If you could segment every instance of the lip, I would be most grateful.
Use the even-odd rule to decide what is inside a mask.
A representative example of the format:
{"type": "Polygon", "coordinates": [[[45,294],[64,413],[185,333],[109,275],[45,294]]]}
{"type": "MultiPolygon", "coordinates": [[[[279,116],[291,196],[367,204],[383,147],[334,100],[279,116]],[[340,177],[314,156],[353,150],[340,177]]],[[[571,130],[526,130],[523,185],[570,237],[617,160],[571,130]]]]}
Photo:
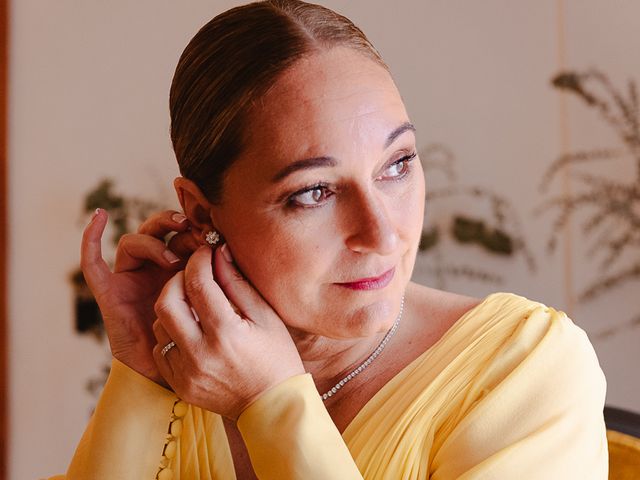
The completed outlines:
{"type": "Polygon", "coordinates": [[[356,290],[374,290],[383,288],[390,283],[394,275],[395,271],[395,267],[394,267],[377,277],[372,277],[360,279],[354,282],[342,283],[338,283],[337,285],[351,289],[356,290]]]}

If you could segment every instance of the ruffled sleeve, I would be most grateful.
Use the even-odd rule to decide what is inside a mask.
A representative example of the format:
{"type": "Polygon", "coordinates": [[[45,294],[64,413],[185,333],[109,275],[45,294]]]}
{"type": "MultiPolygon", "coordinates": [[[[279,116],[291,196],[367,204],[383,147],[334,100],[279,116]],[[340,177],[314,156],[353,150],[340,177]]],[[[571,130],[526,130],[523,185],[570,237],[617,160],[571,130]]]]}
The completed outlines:
{"type": "Polygon", "coordinates": [[[519,323],[512,336],[483,366],[482,373],[475,378],[466,395],[467,400],[460,405],[460,421],[442,443],[433,457],[431,478],[436,480],[453,478],[465,480],[508,478],[529,479],[607,479],[608,455],[603,410],[606,382],[594,351],[585,333],[563,313],[541,305],[519,323]]]}

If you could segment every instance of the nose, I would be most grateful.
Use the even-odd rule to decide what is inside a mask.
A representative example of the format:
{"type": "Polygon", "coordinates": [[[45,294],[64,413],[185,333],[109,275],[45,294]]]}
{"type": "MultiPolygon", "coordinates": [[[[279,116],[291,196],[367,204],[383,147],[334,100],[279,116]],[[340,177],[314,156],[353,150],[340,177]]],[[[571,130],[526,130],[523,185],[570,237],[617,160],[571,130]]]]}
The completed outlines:
{"type": "Polygon", "coordinates": [[[354,193],[354,197],[349,204],[349,212],[347,216],[346,226],[348,234],[345,242],[350,250],[360,253],[376,253],[382,255],[388,255],[394,253],[398,247],[399,237],[382,194],[375,192],[361,192],[354,193]]]}

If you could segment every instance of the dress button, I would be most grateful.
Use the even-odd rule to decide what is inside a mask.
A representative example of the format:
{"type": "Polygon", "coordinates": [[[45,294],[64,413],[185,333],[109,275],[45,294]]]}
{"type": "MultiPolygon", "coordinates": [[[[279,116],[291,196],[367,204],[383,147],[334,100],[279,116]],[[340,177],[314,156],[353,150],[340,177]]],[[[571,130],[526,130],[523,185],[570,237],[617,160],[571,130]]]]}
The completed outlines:
{"type": "Polygon", "coordinates": [[[171,441],[166,445],[165,449],[164,454],[167,458],[171,459],[174,458],[177,450],[177,445],[176,441],[171,441]]]}
{"type": "Polygon", "coordinates": [[[175,437],[179,437],[182,432],[182,420],[178,419],[171,423],[170,430],[171,435],[175,437]]]}
{"type": "Polygon", "coordinates": [[[173,476],[173,471],[169,468],[164,468],[158,473],[157,478],[159,480],[172,480],[173,476]]]}
{"type": "Polygon", "coordinates": [[[188,405],[186,402],[182,401],[178,401],[174,406],[173,408],[173,412],[175,416],[180,417],[184,417],[186,414],[188,409],[188,405]]]}

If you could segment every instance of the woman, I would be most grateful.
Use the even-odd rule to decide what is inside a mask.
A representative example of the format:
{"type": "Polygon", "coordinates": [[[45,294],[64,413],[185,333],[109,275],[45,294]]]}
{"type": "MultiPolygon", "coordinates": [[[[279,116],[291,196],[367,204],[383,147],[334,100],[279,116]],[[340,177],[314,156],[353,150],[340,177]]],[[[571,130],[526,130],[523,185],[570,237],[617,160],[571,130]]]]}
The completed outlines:
{"type": "Polygon", "coordinates": [[[416,152],[415,130],[385,64],[363,34],[350,21],[325,8],[292,0],[267,0],[226,11],[204,26],[188,45],[179,62],[170,92],[171,136],[182,175],[174,183],[184,214],[166,211],[153,217],[120,242],[113,274],[101,258],[100,241],[108,216],[99,210],[85,230],[82,246],[82,268],[102,311],[114,359],[112,371],[94,415],[64,478],[300,479],[607,478],[607,448],[602,412],[606,384],[587,336],[561,312],[514,294],[495,293],[481,300],[423,287],[410,281],[422,229],[425,189],[423,173],[416,152]]]}

